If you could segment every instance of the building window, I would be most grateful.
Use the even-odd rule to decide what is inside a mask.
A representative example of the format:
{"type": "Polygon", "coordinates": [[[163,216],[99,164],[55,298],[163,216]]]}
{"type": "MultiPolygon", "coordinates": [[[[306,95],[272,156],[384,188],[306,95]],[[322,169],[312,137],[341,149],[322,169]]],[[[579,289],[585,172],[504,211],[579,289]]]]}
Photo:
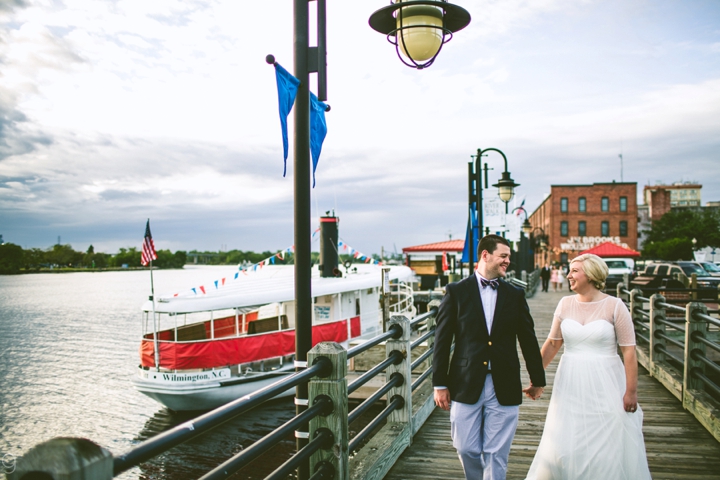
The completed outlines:
{"type": "Polygon", "coordinates": [[[623,212],[627,212],[627,197],[623,197],[625,196],[621,197],[620,198],[619,204],[620,208],[620,211],[623,212]]]}
{"type": "Polygon", "coordinates": [[[602,197],[601,202],[601,211],[604,212],[608,212],[609,210],[609,198],[607,197],[602,197]]]}
{"type": "Polygon", "coordinates": [[[562,221],[560,225],[560,232],[561,236],[566,237],[568,236],[568,222],[566,221],[562,221]]]}
{"type": "Polygon", "coordinates": [[[578,200],[578,211],[581,212],[586,212],[586,198],[584,197],[580,197],[578,200]]]}
{"type": "Polygon", "coordinates": [[[565,213],[568,212],[568,198],[566,197],[562,197],[560,200],[560,208],[561,212],[565,213]]]}
{"type": "Polygon", "coordinates": [[[627,221],[620,221],[619,224],[619,235],[622,236],[627,236],[628,234],[628,225],[627,221]]]}
{"type": "Polygon", "coordinates": [[[610,235],[609,230],[609,223],[608,221],[605,221],[601,222],[601,236],[608,236],[610,235]]]}
{"type": "Polygon", "coordinates": [[[578,235],[581,236],[585,236],[587,235],[586,228],[586,221],[579,221],[578,226],[578,235]]]}

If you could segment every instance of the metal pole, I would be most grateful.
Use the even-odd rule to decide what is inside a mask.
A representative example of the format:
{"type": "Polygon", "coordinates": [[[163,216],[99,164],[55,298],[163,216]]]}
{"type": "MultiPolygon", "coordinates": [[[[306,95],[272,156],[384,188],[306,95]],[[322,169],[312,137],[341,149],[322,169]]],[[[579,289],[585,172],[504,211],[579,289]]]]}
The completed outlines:
{"type": "Polygon", "coordinates": [[[154,332],[153,330],[154,351],[155,369],[159,372],[159,354],[158,331],[158,324],[156,320],[155,304],[154,293],[154,285],[152,267],[152,261],[151,259],[149,265],[150,271],[151,289],[151,293],[152,309],[154,332]]]}
{"type": "MultiPolygon", "coordinates": [[[[294,0],[294,75],[300,82],[294,108],[294,233],[295,255],[295,322],[296,372],[307,366],[307,352],[312,348],[311,238],[311,197],[310,192],[311,171],[310,167],[309,78],[308,52],[309,48],[309,7],[308,0],[294,0]]],[[[296,414],[300,414],[306,409],[308,394],[308,386],[306,382],[296,386],[296,414]]],[[[304,462],[297,469],[297,480],[307,480],[309,476],[309,462],[304,462]]],[[[296,443],[298,451],[308,443],[307,432],[299,432],[296,443]]]]}
{"type": "MultiPolygon", "coordinates": [[[[483,192],[481,160],[482,156],[482,151],[479,147],[477,150],[476,165],[476,184],[477,188],[476,191],[478,219],[478,243],[483,236],[484,221],[483,192]]],[[[485,164],[485,175],[487,178],[487,164],[485,164]]],[[[487,179],[485,187],[487,189],[487,179]]]]}
{"type": "Polygon", "coordinates": [[[473,163],[471,160],[468,164],[468,177],[469,199],[469,218],[468,241],[468,276],[472,275],[474,266],[474,233],[473,224],[474,222],[472,206],[475,200],[474,197],[474,176],[473,163]]]}

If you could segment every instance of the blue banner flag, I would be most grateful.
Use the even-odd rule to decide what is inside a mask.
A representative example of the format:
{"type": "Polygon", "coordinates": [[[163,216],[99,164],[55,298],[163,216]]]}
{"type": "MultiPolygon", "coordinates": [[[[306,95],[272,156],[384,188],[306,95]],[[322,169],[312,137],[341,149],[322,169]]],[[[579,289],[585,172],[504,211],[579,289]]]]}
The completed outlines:
{"type": "Polygon", "coordinates": [[[328,108],[326,104],[320,101],[316,95],[310,92],[311,105],[310,112],[310,145],[313,167],[313,188],[315,185],[315,171],[318,164],[323,142],[327,133],[327,127],[325,117],[325,113],[328,108]]]}
{"type": "Polygon", "coordinates": [[[477,255],[477,248],[479,241],[479,232],[478,219],[474,201],[470,206],[468,224],[462,257],[461,261],[464,263],[469,263],[469,248],[472,248],[475,264],[478,262],[477,255]],[[472,228],[473,238],[473,245],[469,246],[470,228],[472,228]]]}
{"type": "Polygon", "coordinates": [[[276,77],[278,93],[279,111],[283,139],[284,165],[283,176],[286,176],[286,166],[289,146],[288,145],[287,118],[293,106],[297,93],[300,82],[297,78],[292,75],[279,64],[275,62],[276,77]]]}

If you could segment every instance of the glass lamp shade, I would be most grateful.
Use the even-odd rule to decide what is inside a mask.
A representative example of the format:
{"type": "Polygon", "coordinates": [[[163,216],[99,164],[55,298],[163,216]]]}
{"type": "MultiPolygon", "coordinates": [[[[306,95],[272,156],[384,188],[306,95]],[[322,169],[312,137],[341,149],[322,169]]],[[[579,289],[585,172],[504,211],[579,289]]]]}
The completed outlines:
{"type": "Polygon", "coordinates": [[[438,7],[422,5],[403,7],[398,10],[396,18],[397,22],[397,41],[400,51],[404,56],[417,62],[431,59],[437,54],[443,43],[444,32],[443,27],[443,12],[438,7]]]}
{"type": "Polygon", "coordinates": [[[514,188],[511,186],[499,186],[498,191],[499,196],[502,201],[507,203],[508,202],[513,198],[514,194],[514,188]]]}
{"type": "Polygon", "coordinates": [[[533,231],[533,227],[532,226],[527,219],[523,222],[522,228],[523,232],[528,235],[533,231]]]}

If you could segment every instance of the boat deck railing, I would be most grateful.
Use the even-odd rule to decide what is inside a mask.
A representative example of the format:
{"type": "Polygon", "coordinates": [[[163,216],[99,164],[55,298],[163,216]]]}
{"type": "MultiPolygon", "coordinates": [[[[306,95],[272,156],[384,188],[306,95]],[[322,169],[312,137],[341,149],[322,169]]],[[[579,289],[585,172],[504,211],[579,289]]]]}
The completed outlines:
{"type": "Polygon", "coordinates": [[[720,442],[720,322],[718,305],[720,294],[714,299],[695,301],[700,293],[707,293],[707,289],[654,289],[655,293],[649,296],[640,289],[627,290],[625,282],[617,286],[617,297],[623,300],[627,305],[632,317],[637,343],[636,349],[639,363],[680,401],[715,438],[720,442]]]}
{"type": "Polygon", "coordinates": [[[226,478],[252,462],[292,432],[301,437],[305,431],[309,441],[289,459],[273,471],[266,479],[281,480],[300,467],[309,468],[309,479],[349,479],[382,478],[406,448],[434,408],[433,396],[426,392],[413,398],[414,394],[432,372],[431,362],[426,361],[433,353],[434,323],[439,303],[436,299],[428,305],[428,312],[411,319],[406,315],[392,315],[386,332],[347,350],[337,343],[327,342],[319,343],[308,354],[307,368],[264,388],[190,420],[145,441],[123,454],[115,455],[89,440],[77,438],[56,438],[35,446],[18,460],[15,471],[7,477],[13,480],[27,480],[41,474],[46,478],[92,478],[98,480],[110,479],[179,445],[201,435],[297,385],[308,383],[307,409],[201,477],[204,480],[226,478]],[[385,342],[385,358],[349,384],[347,378],[348,360],[385,342]],[[348,396],[385,371],[385,383],[352,410],[348,409],[348,396]],[[384,396],[387,406],[360,431],[353,438],[349,438],[349,426],[384,396]],[[422,345],[427,347],[413,359],[412,352],[422,345]],[[418,337],[411,341],[413,330],[418,337]],[[427,369],[413,374],[427,365],[427,369]]]}

